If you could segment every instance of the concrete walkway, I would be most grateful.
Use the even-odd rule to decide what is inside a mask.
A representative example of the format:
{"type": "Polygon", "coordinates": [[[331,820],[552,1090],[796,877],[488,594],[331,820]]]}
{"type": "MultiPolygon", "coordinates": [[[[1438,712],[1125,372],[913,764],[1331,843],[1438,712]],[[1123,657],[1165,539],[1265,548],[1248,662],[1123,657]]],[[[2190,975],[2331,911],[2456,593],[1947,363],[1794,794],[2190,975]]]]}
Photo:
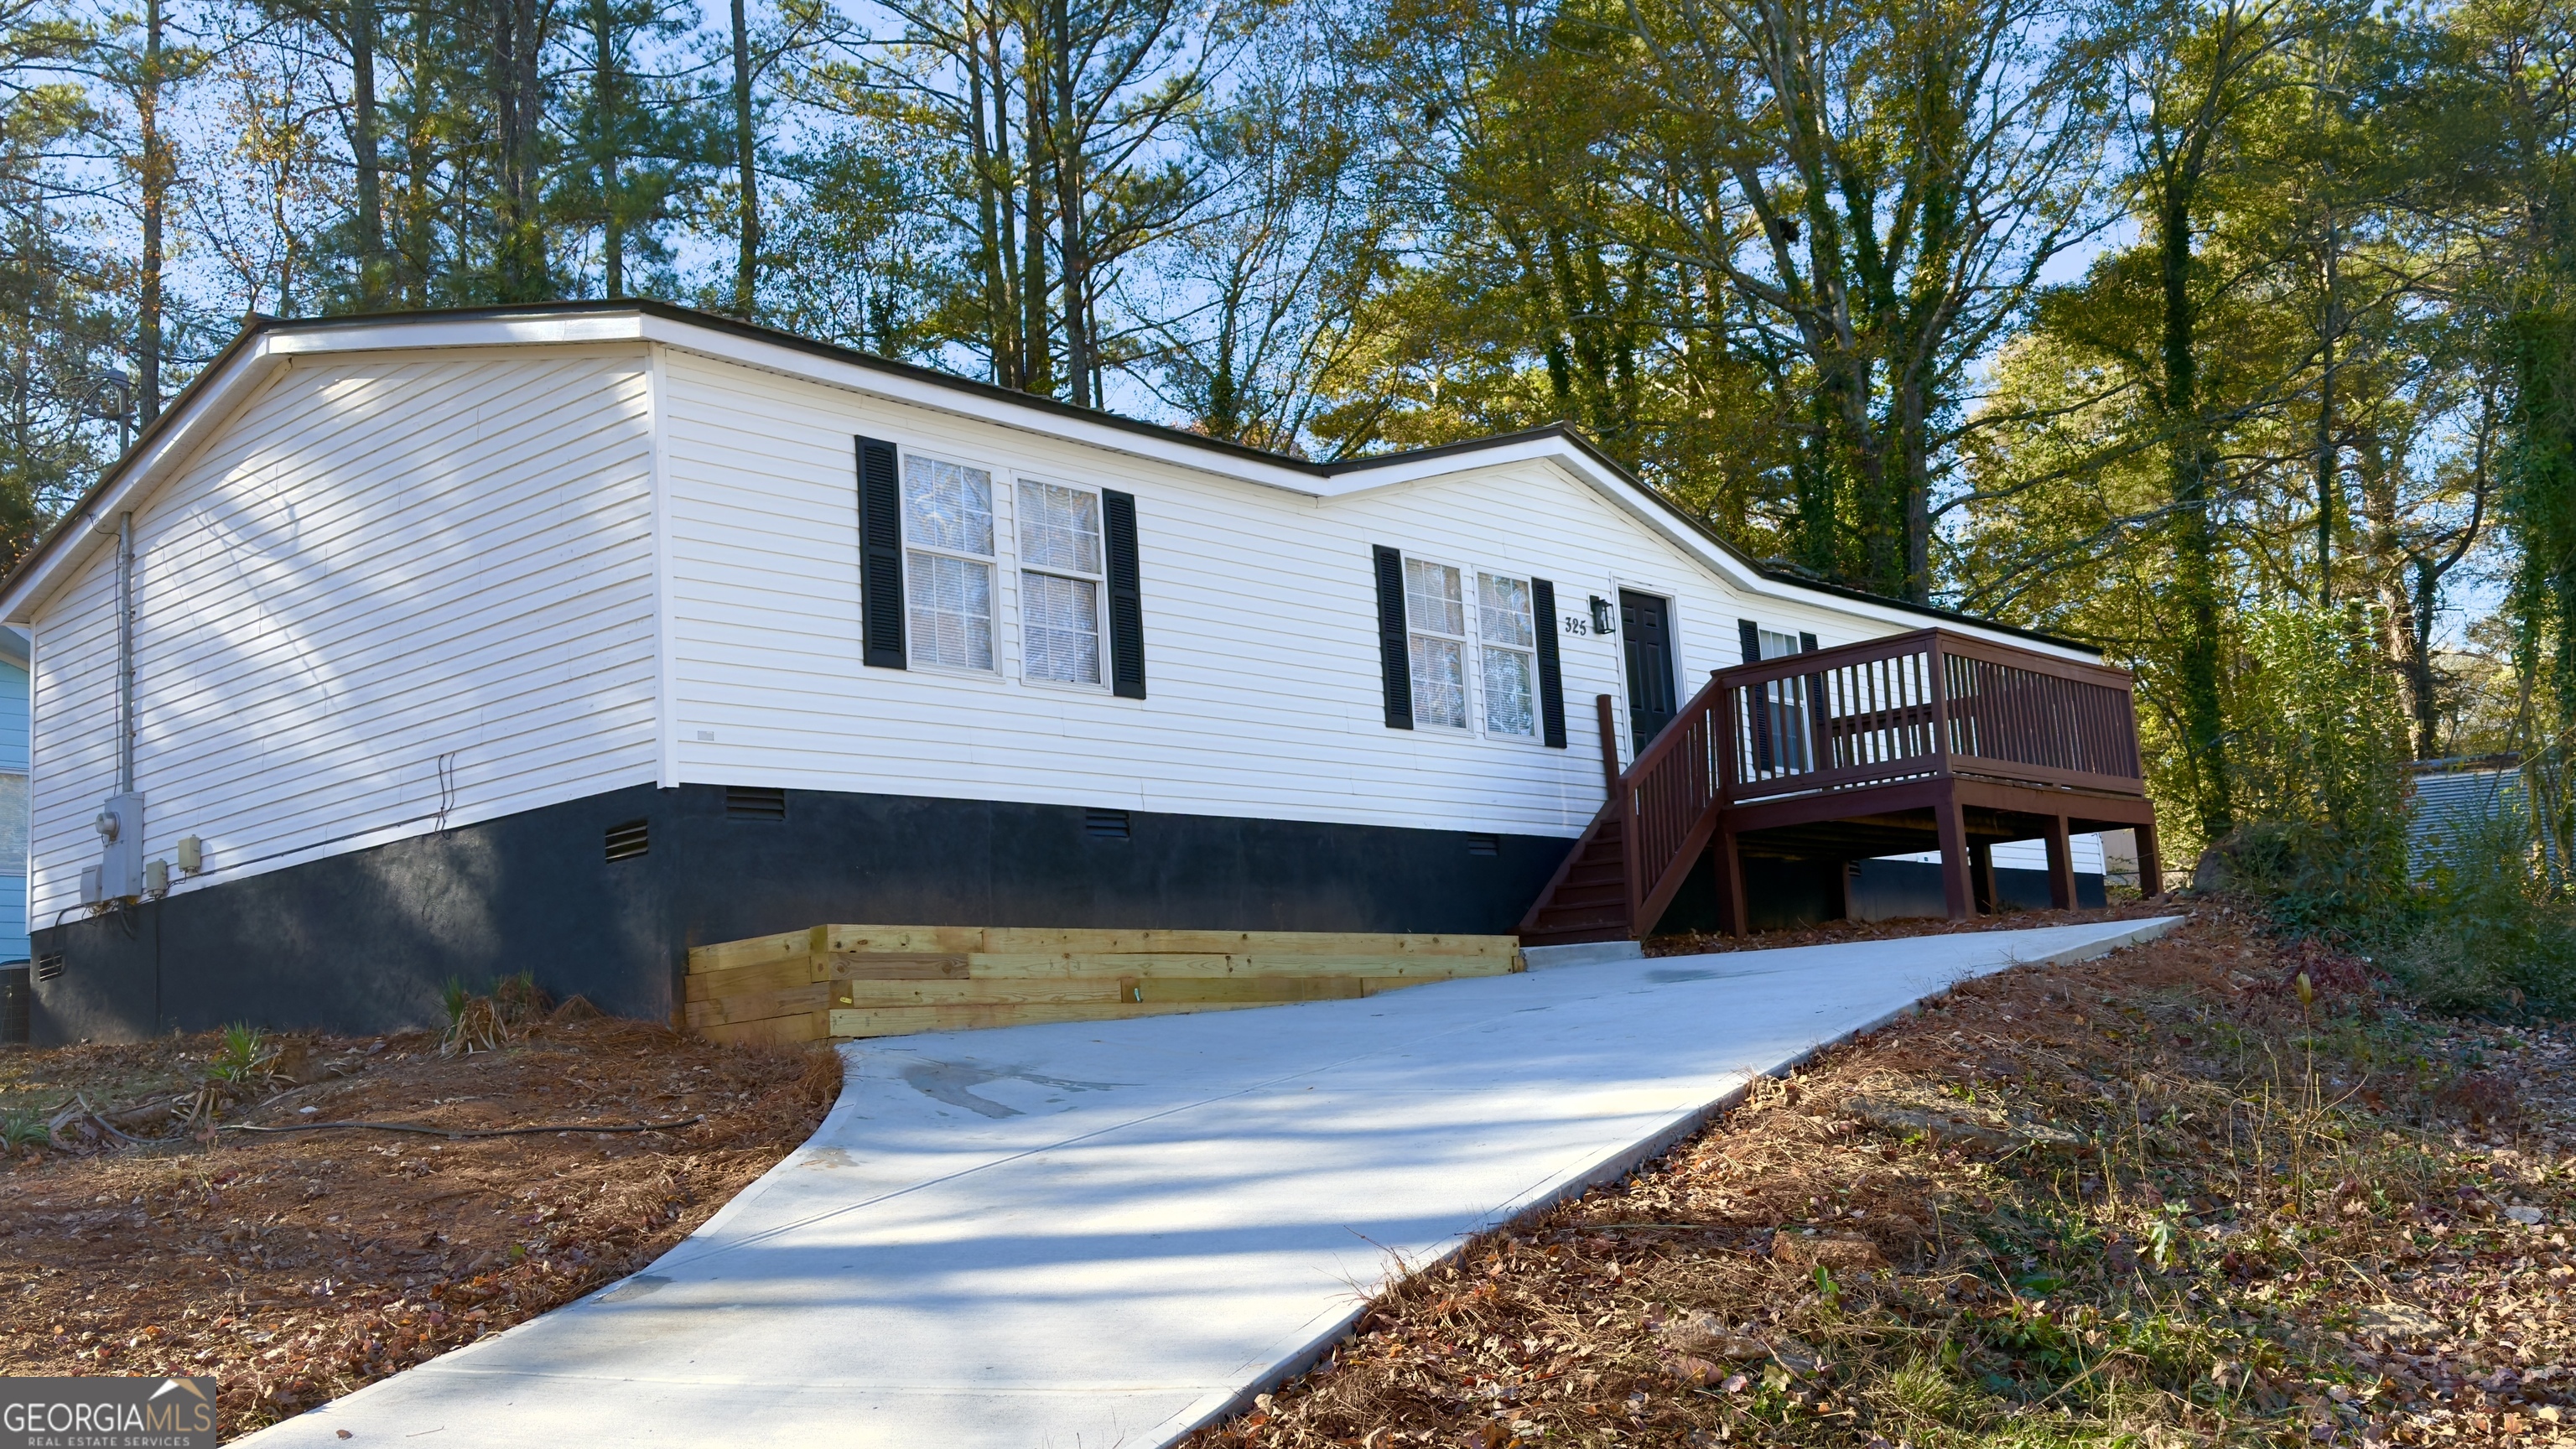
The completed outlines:
{"type": "Polygon", "coordinates": [[[1397,1265],[1437,1259],[1474,1233],[1623,1171],[1691,1130],[1744,1086],[1958,981],[2018,963],[2082,959],[2162,932],[2170,918],[1576,966],[1409,988],[1383,997],[1191,1016],[884,1039],[848,1047],[849,1085],[818,1134],[647,1271],[579,1302],[241,1441],[261,1445],[756,1445],[1152,1449],[1310,1362],[1397,1265]]]}

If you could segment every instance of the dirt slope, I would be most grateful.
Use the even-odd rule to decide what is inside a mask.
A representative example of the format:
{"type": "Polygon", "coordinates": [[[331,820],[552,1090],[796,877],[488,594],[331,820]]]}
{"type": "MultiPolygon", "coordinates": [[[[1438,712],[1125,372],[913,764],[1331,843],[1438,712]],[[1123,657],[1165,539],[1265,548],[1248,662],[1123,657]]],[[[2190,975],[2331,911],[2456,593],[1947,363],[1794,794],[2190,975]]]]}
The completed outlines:
{"type": "MultiPolygon", "coordinates": [[[[428,1037],[287,1039],[289,1075],[309,1080],[227,1114],[225,1120],[277,1126],[302,1121],[395,1120],[455,1128],[705,1120],[674,1131],[610,1135],[554,1134],[461,1140],[337,1130],[126,1145],[92,1124],[83,1151],[20,1145],[0,1181],[0,1374],[215,1374],[221,1429],[230,1438],[567,1301],[652,1260],[810,1134],[839,1084],[833,1057],[726,1048],[636,1023],[594,1018],[548,1025],[495,1051],[443,1058],[428,1037]]],[[[140,1134],[169,1098],[195,1084],[222,1043],[211,1035],[132,1045],[0,1050],[0,1108],[48,1114],[75,1095],[140,1134]]]]}
{"type": "Polygon", "coordinates": [[[1191,1449],[1577,1444],[1895,1446],[2447,1445],[2560,1441],[2576,1412],[2567,1225],[2576,1208],[2576,1034],[2419,1019],[2372,991],[2365,963],[2319,951],[2287,952],[2213,905],[2168,939],[2080,967],[2018,970],[1967,986],[1918,1018],[1827,1055],[1633,1177],[1474,1243],[1458,1262],[1414,1274],[1384,1295],[1323,1367],[1193,1440],[1191,1449]],[[2303,1006],[2294,982],[2304,969],[2316,996],[2303,1006]]]}

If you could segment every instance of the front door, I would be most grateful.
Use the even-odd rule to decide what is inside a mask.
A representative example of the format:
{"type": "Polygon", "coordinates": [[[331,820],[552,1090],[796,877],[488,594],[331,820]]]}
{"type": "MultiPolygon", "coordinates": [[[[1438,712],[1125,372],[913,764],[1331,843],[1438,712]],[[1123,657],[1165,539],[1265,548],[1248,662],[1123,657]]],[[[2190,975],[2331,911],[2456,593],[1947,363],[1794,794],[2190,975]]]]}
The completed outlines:
{"type": "Polygon", "coordinates": [[[1620,601],[1634,750],[1641,753],[1677,713],[1676,673],[1670,635],[1668,600],[1657,596],[1621,590],[1620,601]]]}

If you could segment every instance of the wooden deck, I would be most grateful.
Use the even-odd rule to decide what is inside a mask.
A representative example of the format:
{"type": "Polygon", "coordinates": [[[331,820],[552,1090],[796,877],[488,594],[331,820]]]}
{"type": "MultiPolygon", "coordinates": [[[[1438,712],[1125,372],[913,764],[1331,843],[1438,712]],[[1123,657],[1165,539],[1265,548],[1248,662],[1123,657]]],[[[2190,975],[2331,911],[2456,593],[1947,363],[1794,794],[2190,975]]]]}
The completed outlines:
{"type": "Polygon", "coordinates": [[[1839,861],[1936,849],[1942,854],[1945,906],[1954,919],[1992,906],[1991,845],[2033,838],[2047,842],[2052,901],[2062,907],[2075,903],[2069,835],[2121,827],[2137,831],[2142,881],[2160,881],[2154,815],[2140,769],[2131,681],[2125,672],[1935,629],[1721,670],[1610,786],[1608,800],[1520,925],[1528,945],[1639,938],[1653,928],[1695,867],[1712,868],[1725,927],[1739,936],[1749,927],[1741,861],[1751,855],[1839,861]]]}
{"type": "Polygon", "coordinates": [[[806,930],[696,948],[689,953],[683,1016],[689,1029],[718,1040],[792,1043],[1026,1024],[1114,1019],[1365,996],[1439,980],[1506,974],[1522,969],[1515,938],[1496,936],[825,925],[806,930]]]}

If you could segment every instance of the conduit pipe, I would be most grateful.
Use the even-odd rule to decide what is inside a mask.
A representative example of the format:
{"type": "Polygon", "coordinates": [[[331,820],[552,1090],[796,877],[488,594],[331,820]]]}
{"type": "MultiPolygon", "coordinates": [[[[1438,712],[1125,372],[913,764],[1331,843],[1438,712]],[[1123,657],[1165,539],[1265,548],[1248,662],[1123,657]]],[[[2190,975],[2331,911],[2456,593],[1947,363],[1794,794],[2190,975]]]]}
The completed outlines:
{"type": "Polygon", "coordinates": [[[132,512],[119,513],[116,573],[118,704],[117,793],[130,795],[135,789],[135,746],[136,728],[135,689],[132,512]]]}

